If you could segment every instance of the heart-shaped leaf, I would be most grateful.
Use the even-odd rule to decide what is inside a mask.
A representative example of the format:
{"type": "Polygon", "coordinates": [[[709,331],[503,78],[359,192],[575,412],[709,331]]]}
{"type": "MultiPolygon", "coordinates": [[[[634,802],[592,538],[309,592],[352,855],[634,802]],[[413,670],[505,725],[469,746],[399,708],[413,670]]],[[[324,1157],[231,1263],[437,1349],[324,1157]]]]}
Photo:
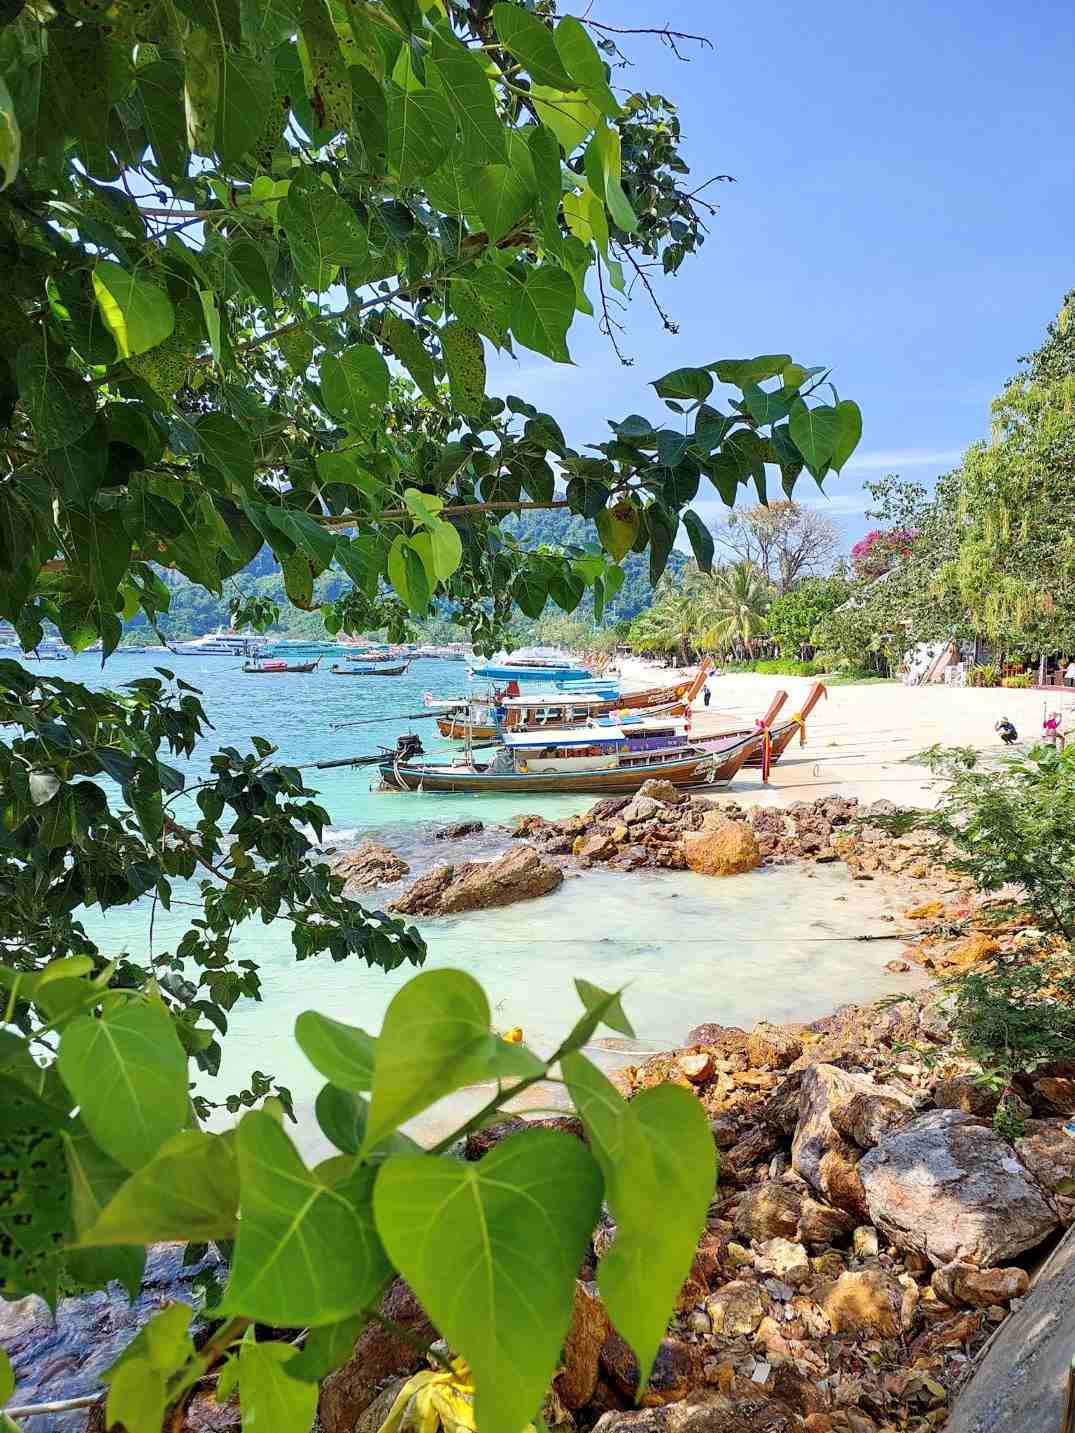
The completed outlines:
{"type": "Polygon", "coordinates": [[[601,1205],[602,1179],[593,1157],[578,1140],[557,1131],[533,1130],[510,1136],[477,1163],[467,1164],[426,1155],[392,1157],[379,1172],[373,1198],[377,1228],[389,1255],[449,1344],[466,1360],[474,1376],[476,1425],[490,1433],[516,1433],[534,1418],[553,1375],[571,1316],[576,1273],[601,1205]]]}
{"type": "Polygon", "coordinates": [[[314,1011],[307,1011],[300,1014],[295,1023],[295,1039],[314,1068],[333,1084],[345,1090],[364,1091],[372,1088],[376,1039],[360,1028],[348,1025],[314,1011]]]}

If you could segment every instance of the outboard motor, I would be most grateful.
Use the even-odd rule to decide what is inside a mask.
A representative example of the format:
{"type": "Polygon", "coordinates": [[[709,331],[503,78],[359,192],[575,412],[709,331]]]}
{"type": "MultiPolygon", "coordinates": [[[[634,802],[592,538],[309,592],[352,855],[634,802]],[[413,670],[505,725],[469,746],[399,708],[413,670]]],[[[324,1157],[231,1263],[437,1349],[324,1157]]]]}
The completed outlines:
{"type": "Polygon", "coordinates": [[[417,733],[410,733],[399,736],[395,750],[393,754],[395,760],[404,761],[424,755],[424,749],[420,737],[417,733]]]}

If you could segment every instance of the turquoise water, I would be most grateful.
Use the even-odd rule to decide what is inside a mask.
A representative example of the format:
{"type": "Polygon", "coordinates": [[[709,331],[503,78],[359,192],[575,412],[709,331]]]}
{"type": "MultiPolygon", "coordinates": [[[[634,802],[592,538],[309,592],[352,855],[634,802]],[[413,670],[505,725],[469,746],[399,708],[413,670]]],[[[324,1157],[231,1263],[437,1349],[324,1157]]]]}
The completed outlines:
{"type": "MultiPolygon", "coordinates": [[[[429,964],[466,968],[483,981],[499,1028],[520,1025],[533,1048],[550,1051],[579,1013],[572,980],[580,975],[606,988],[628,985],[626,1002],[639,1042],[599,1041],[594,1052],[606,1065],[682,1041],[691,1026],[705,1020],[749,1026],[756,1020],[810,1020],[847,1001],[860,1001],[908,987],[921,977],[893,978],[881,969],[896,946],[860,941],[861,934],[885,934],[883,895],[875,885],[851,882],[842,866],[772,868],[721,881],[685,873],[572,872],[557,892],[533,902],[421,924],[429,946],[429,964]]],[[[87,656],[46,668],[58,675],[111,686],[165,664],[202,689],[214,744],[247,747],[253,731],[273,740],[286,761],[299,762],[374,751],[407,730],[419,730],[428,746],[440,740],[431,721],[407,722],[397,714],[421,711],[423,691],[446,697],[466,690],[464,664],[422,660],[400,679],[336,678],[323,671],[308,676],[247,677],[230,658],[116,654],[104,671],[87,656]],[[332,723],[390,716],[383,725],[333,731],[332,723]]],[[[236,936],[237,953],[260,964],[264,999],[233,1011],[220,1080],[204,1085],[213,1098],[245,1083],[254,1068],[273,1074],[294,1091],[304,1144],[316,1149],[311,1106],[321,1082],[290,1038],[295,1017],[310,1008],[376,1031],[390,997],[414,971],[410,968],[387,974],[356,962],[293,961],[288,922],[248,923],[236,936]]],[[[505,822],[525,809],[554,817],[587,808],[588,798],[425,795],[371,792],[369,769],[308,773],[333,822],[325,841],[344,846],[365,835],[377,836],[411,863],[411,878],[436,862],[485,859],[511,844],[505,822]],[[432,839],[447,821],[480,817],[488,828],[477,836],[447,843],[432,839]]],[[[148,902],[86,921],[105,950],[145,956],[149,940],[148,902]]],[[[173,949],[195,910],[179,901],[170,912],[156,911],[153,951],[173,949]]],[[[428,1133],[459,1117],[457,1100],[420,1127],[428,1133]]],[[[206,768],[209,743],[188,768],[193,776],[206,768]]],[[[367,896],[369,905],[384,905],[398,887],[367,896]]]]}

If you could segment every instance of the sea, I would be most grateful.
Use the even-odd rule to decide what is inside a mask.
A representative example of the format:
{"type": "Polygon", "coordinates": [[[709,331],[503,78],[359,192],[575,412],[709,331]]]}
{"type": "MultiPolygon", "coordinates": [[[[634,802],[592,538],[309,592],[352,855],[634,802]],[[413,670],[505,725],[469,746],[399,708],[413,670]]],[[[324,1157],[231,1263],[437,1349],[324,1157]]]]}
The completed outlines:
{"type": "MultiPolygon", "coordinates": [[[[483,982],[497,1029],[519,1026],[535,1050],[550,1051],[580,1013],[573,982],[579,976],[607,989],[626,987],[624,1002],[638,1039],[599,1036],[594,1053],[606,1067],[682,1042],[691,1027],[705,1020],[748,1027],[758,1019],[811,1021],[847,1001],[862,1001],[912,988],[921,976],[893,977],[882,966],[897,951],[892,942],[861,939],[892,934],[882,891],[871,883],[851,882],[842,864],[768,868],[733,878],[713,879],[686,872],[571,872],[558,891],[530,903],[418,923],[428,944],[427,965],[464,968],[483,982]]],[[[41,665],[42,674],[113,688],[162,666],[198,688],[212,729],[191,760],[177,763],[191,781],[207,773],[210,754],[218,745],[248,750],[255,733],[275,743],[281,761],[301,764],[375,753],[409,731],[419,733],[427,750],[447,750],[424,701],[465,695],[470,687],[465,662],[422,658],[399,678],[335,677],[327,660],[312,674],[248,675],[237,658],[120,649],[102,666],[99,653],[41,665]]],[[[242,1003],[233,1011],[220,1076],[202,1083],[209,1098],[221,1098],[260,1069],[289,1087],[295,1099],[302,1144],[319,1147],[311,1109],[321,1082],[291,1038],[296,1016],[309,1008],[376,1032],[390,998],[414,972],[410,966],[387,974],[357,961],[294,960],[288,921],[248,922],[236,935],[237,953],[258,960],[263,983],[262,1000],[242,1003]]],[[[526,811],[556,819],[588,808],[589,797],[544,795],[405,793],[379,791],[376,768],[340,767],[304,773],[332,820],[324,844],[338,851],[367,837],[384,842],[412,866],[410,879],[439,862],[489,858],[512,845],[511,823],[526,811]],[[461,839],[437,839],[449,824],[476,819],[485,823],[481,833],[461,839]]],[[[170,912],[153,912],[148,899],[106,914],[85,913],[86,928],[109,954],[144,957],[174,948],[198,909],[181,890],[170,912]]],[[[749,803],[761,777],[753,770],[738,777],[727,798],[749,803]]],[[[363,897],[370,906],[383,906],[402,885],[363,897]]],[[[454,1120],[455,1104],[436,1118],[454,1120]]]]}

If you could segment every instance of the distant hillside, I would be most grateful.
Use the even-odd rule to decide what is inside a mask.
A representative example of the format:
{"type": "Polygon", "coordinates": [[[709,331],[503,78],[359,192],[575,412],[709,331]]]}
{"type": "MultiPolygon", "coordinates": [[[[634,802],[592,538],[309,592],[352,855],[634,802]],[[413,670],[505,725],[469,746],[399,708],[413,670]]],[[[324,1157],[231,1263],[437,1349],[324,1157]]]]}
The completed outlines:
{"type": "MultiPolygon", "coordinates": [[[[197,636],[228,624],[228,605],[237,592],[267,596],[279,604],[282,614],[281,631],[295,635],[312,635],[324,633],[319,612],[304,612],[287,605],[280,568],[266,546],[246,568],[229,582],[226,595],[218,599],[173,571],[161,573],[172,592],[171,611],[161,620],[161,631],[176,640],[197,636]]],[[[508,517],[503,524],[527,547],[596,543],[598,539],[593,522],[562,510],[525,512],[508,517]]],[[[651,604],[653,597],[648,574],[648,556],[631,554],[624,559],[625,582],[619,593],[605,608],[603,627],[630,620],[651,604]]],[[[332,601],[346,589],[348,580],[341,572],[329,571],[317,582],[316,595],[320,601],[332,601]]],[[[156,640],[142,613],[127,624],[128,640],[151,642],[156,640]]],[[[435,619],[421,626],[439,639],[447,638],[449,623],[435,619]]],[[[672,551],[667,568],[676,573],[688,562],[683,553],[672,551]]],[[[550,600],[543,617],[546,621],[558,611],[550,600]]],[[[520,615],[518,625],[522,634],[532,625],[520,615]]]]}

